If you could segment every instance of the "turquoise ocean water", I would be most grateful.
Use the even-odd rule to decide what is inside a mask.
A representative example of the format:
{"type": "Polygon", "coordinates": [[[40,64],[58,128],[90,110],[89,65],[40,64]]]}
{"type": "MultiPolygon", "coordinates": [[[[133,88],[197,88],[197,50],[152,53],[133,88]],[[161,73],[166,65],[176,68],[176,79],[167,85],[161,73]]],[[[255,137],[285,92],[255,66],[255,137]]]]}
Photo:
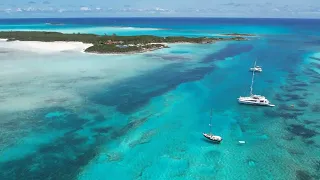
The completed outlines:
{"type": "Polygon", "coordinates": [[[181,44],[170,45],[171,48],[135,55],[94,55],[75,52],[68,52],[46,55],[10,49],[0,45],[0,64],[3,69],[1,73],[0,110],[0,179],[79,179],[83,180],[140,179],[178,179],[257,180],[320,179],[320,20],[250,19],[219,19],[173,18],[169,19],[139,18],[114,18],[112,19],[48,19],[0,20],[0,31],[17,30],[39,30],[72,33],[85,33],[129,35],[148,34],[163,36],[181,35],[186,36],[218,36],[222,33],[253,33],[257,35],[248,41],[238,42],[223,42],[207,45],[181,44]],[[254,92],[265,96],[277,106],[273,108],[238,105],[236,97],[249,95],[251,74],[248,69],[255,61],[263,67],[263,72],[255,76],[254,92]],[[203,139],[202,133],[208,131],[210,109],[213,109],[213,132],[223,137],[222,144],[213,144],[203,139]],[[60,25],[49,25],[48,22],[62,23],[60,25]],[[247,141],[243,145],[237,141],[247,141]]]}

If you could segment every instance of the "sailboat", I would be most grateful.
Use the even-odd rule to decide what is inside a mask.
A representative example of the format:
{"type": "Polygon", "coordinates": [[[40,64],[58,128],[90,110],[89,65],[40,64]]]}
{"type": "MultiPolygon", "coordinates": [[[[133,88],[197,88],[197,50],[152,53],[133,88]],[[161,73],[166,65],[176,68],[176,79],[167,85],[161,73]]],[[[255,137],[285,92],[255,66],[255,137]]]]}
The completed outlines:
{"type": "Polygon", "coordinates": [[[255,95],[252,93],[253,89],[254,76],[254,72],[256,71],[253,71],[252,77],[252,81],[250,89],[250,96],[246,97],[241,97],[241,95],[238,99],[238,102],[242,104],[255,105],[268,106],[272,107],[276,105],[271,104],[268,99],[263,96],[259,95],[255,95]]]}
{"type": "Polygon", "coordinates": [[[256,65],[256,61],[255,60],[254,67],[249,69],[251,70],[249,71],[258,72],[262,72],[262,67],[256,65]]]}
{"type": "Polygon", "coordinates": [[[210,128],[210,132],[208,133],[203,133],[203,136],[209,140],[214,142],[216,143],[220,143],[222,140],[223,139],[219,136],[215,135],[211,133],[212,131],[212,111],[211,109],[210,116],[210,122],[209,126],[210,128]]]}

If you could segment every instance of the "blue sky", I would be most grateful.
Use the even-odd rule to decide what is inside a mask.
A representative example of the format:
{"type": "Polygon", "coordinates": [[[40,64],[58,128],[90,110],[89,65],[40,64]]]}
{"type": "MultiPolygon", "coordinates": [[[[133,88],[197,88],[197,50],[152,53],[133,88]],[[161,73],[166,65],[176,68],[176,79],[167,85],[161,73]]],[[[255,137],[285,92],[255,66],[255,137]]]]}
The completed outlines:
{"type": "Polygon", "coordinates": [[[0,18],[33,17],[132,17],[130,16],[139,17],[259,17],[282,18],[320,18],[320,0],[245,0],[236,0],[232,1],[228,0],[0,0],[0,18]]]}

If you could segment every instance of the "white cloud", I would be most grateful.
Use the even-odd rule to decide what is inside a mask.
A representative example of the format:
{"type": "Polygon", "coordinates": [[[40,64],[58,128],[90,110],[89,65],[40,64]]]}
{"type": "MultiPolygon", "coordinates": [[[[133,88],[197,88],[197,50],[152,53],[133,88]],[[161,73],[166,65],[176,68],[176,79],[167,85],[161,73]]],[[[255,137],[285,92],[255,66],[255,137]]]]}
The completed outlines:
{"type": "Polygon", "coordinates": [[[67,10],[54,8],[53,7],[43,8],[37,8],[33,7],[21,8],[17,7],[19,8],[11,9],[7,9],[3,11],[10,13],[9,12],[15,13],[13,12],[63,12],[67,10]]]}
{"type": "Polygon", "coordinates": [[[29,12],[38,10],[32,7],[27,7],[29,8],[24,9],[24,11],[28,11],[29,12]]]}
{"type": "Polygon", "coordinates": [[[80,10],[83,11],[90,11],[92,10],[88,7],[81,7],[80,10]]]}
{"type": "Polygon", "coordinates": [[[156,7],[155,10],[158,11],[164,11],[166,10],[158,7],[156,7]]]}
{"type": "Polygon", "coordinates": [[[123,12],[130,13],[134,12],[141,13],[153,13],[151,14],[160,13],[164,13],[173,12],[173,10],[165,9],[157,7],[153,8],[147,8],[143,9],[139,8],[140,9],[132,8],[126,8],[118,9],[114,9],[115,12],[123,12]]]}
{"type": "Polygon", "coordinates": [[[162,8],[156,7],[154,10],[158,12],[170,12],[172,11],[168,9],[164,9],[162,8]]]}
{"type": "Polygon", "coordinates": [[[281,11],[277,8],[273,8],[272,11],[280,12],[281,11]]]}
{"type": "Polygon", "coordinates": [[[130,6],[125,6],[122,8],[110,8],[106,6],[91,6],[83,4],[82,6],[59,6],[61,7],[53,6],[41,6],[37,4],[29,4],[24,7],[14,6],[1,7],[0,12],[4,12],[10,14],[15,13],[19,14],[26,13],[31,13],[35,12],[40,13],[60,13],[62,14],[67,12],[72,13],[77,13],[86,12],[87,14],[96,12],[109,14],[108,15],[116,13],[116,14],[121,16],[136,15],[141,16],[150,14],[157,15],[174,15],[172,16],[178,15],[199,16],[206,15],[226,17],[235,16],[239,17],[242,15],[246,17],[269,16],[293,16],[290,14],[296,14],[296,16],[307,16],[307,14],[319,14],[320,10],[320,6],[303,5],[299,6],[295,5],[291,5],[264,3],[256,3],[252,4],[236,3],[219,4],[215,7],[211,8],[185,8],[167,9],[163,7],[156,6],[148,8],[141,7],[137,8],[130,6]]]}
{"type": "Polygon", "coordinates": [[[11,13],[12,9],[10,8],[8,8],[4,10],[4,12],[9,13],[11,13]]]}

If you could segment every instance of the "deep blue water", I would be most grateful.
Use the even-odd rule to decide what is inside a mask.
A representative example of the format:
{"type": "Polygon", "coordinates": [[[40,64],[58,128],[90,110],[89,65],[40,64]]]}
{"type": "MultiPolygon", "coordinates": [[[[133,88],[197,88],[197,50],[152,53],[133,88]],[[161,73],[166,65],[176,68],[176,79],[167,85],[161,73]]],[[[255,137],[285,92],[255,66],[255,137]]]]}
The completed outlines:
{"type": "MultiPolygon", "coordinates": [[[[320,28],[320,20],[316,19],[259,19],[237,18],[67,18],[63,19],[57,18],[41,18],[37,19],[0,19],[0,25],[10,25],[2,28],[15,29],[53,29],[57,29],[89,27],[125,27],[148,28],[157,28],[170,31],[164,31],[164,35],[176,35],[187,33],[187,35],[191,36],[203,35],[210,33],[231,33],[235,31],[241,33],[270,34],[295,34],[297,33],[310,36],[311,35],[320,34],[315,30],[320,28]],[[44,23],[59,23],[63,25],[47,25],[44,23]]],[[[153,34],[147,31],[141,31],[142,34],[153,34]]],[[[162,35],[160,31],[156,35],[162,35]]],[[[135,34],[141,34],[139,33],[132,33],[135,34]]],[[[102,33],[101,31],[96,33],[102,33]]]]}
{"type": "Polygon", "coordinates": [[[20,24],[18,25],[27,24],[52,23],[57,23],[79,25],[105,26],[107,25],[111,26],[138,27],[153,27],[162,28],[166,27],[175,28],[175,27],[186,28],[192,26],[224,25],[239,25],[243,26],[244,24],[249,25],[256,25],[267,26],[271,25],[280,26],[291,26],[298,27],[300,26],[305,28],[310,27],[319,27],[320,19],[301,19],[261,18],[33,18],[31,19],[25,18],[21,19],[0,19],[0,24],[20,24]]]}
{"type": "MultiPolygon", "coordinates": [[[[319,63],[320,41],[320,20],[294,19],[239,19],[217,18],[78,18],[76,19],[14,19],[0,20],[0,30],[49,30],[103,34],[108,33],[116,33],[122,35],[150,34],[164,36],[176,35],[191,36],[214,36],[221,33],[253,33],[259,36],[243,42],[232,42],[186,47],[180,44],[169,51],[156,51],[151,53],[126,57],[137,60],[146,59],[153,61],[173,62],[156,69],[145,70],[140,74],[111,83],[103,83],[89,91],[80,92],[86,97],[86,103],[77,105],[78,111],[71,107],[56,106],[48,108],[41,108],[10,114],[2,114],[1,128],[8,135],[0,137],[1,153],[12,156],[0,162],[0,179],[246,179],[298,179],[319,179],[320,151],[319,91],[320,75],[319,63]],[[254,93],[265,95],[277,107],[271,108],[238,105],[236,97],[248,95],[252,75],[247,71],[255,59],[263,68],[263,72],[255,76],[254,93]],[[213,131],[225,138],[221,145],[215,145],[203,140],[201,133],[207,130],[210,108],[214,108],[213,131]],[[31,143],[24,142],[23,137],[33,137],[39,134],[31,143]],[[20,156],[14,156],[16,149],[25,152],[20,156]],[[21,141],[11,140],[9,136],[21,137],[21,141]],[[238,140],[246,140],[246,145],[239,145],[238,140]],[[47,22],[61,23],[64,25],[48,25],[47,22]],[[36,143],[41,139],[45,143],[36,143]]],[[[79,79],[72,79],[66,83],[89,80],[79,76],[79,79]]],[[[113,57],[105,56],[106,61],[113,57]]]]}

